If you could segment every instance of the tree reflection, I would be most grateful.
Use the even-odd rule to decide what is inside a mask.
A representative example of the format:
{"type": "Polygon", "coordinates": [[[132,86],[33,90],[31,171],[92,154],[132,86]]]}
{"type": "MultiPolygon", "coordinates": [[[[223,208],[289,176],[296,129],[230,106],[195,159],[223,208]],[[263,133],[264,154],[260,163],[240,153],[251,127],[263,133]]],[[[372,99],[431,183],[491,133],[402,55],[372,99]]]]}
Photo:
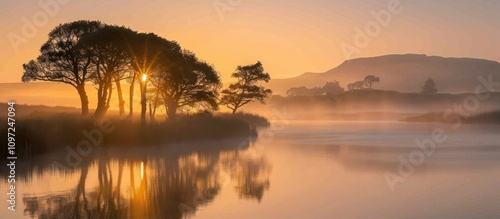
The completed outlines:
{"type": "Polygon", "coordinates": [[[244,162],[240,162],[239,168],[235,169],[237,179],[237,183],[236,190],[238,193],[240,198],[244,198],[251,199],[253,198],[258,200],[259,203],[262,200],[264,192],[268,189],[270,185],[269,178],[269,171],[268,166],[263,157],[259,160],[245,160],[244,162]]]}
{"type": "Polygon", "coordinates": [[[144,154],[132,157],[128,156],[121,157],[111,153],[101,152],[92,160],[82,164],[75,189],[69,191],[39,196],[24,196],[23,201],[25,208],[25,215],[41,218],[182,218],[194,214],[199,207],[211,203],[225,186],[231,186],[241,198],[261,201],[265,192],[269,187],[270,166],[264,157],[251,157],[246,155],[244,150],[231,149],[217,150],[210,150],[182,153],[164,153],[144,154]]]}
{"type": "Polygon", "coordinates": [[[270,187],[269,176],[271,168],[265,157],[261,156],[253,157],[235,150],[234,152],[226,152],[221,160],[227,170],[230,174],[232,181],[235,181],[236,185],[234,187],[240,198],[251,199],[255,199],[259,202],[262,200],[264,192],[270,187]]]}

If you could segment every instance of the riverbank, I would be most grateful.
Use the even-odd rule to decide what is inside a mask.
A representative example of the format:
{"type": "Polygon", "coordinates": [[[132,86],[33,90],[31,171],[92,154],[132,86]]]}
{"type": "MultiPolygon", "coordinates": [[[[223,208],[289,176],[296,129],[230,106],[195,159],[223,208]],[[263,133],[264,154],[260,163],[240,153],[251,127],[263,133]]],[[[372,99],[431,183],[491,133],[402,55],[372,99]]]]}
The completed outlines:
{"type": "MultiPolygon", "coordinates": [[[[16,133],[15,141],[16,145],[15,151],[19,158],[31,157],[48,152],[66,151],[68,147],[85,152],[86,148],[97,147],[136,147],[158,145],[188,141],[207,140],[244,137],[257,137],[257,127],[264,127],[269,126],[269,122],[263,117],[257,115],[241,113],[233,114],[216,114],[204,113],[178,116],[175,120],[161,120],[149,121],[143,125],[139,120],[115,116],[107,118],[97,122],[89,118],[83,118],[73,112],[47,115],[34,115],[17,118],[15,123],[16,133]]],[[[0,118],[0,134],[7,136],[7,122],[5,118],[0,118]]],[[[2,142],[2,150],[7,151],[7,144],[2,142]]]]}
{"type": "Polygon", "coordinates": [[[431,112],[415,116],[407,117],[402,121],[409,122],[419,122],[450,123],[455,123],[459,121],[464,123],[477,124],[500,124],[500,110],[495,111],[484,112],[473,115],[463,116],[465,115],[459,115],[455,113],[448,114],[442,111],[436,112],[431,112]]]}

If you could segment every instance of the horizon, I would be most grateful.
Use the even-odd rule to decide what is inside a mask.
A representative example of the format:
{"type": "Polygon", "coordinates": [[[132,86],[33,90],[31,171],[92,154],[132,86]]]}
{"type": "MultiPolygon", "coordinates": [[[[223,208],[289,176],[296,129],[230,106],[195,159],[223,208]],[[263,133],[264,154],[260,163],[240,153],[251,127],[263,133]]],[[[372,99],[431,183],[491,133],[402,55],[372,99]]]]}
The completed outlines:
{"type": "Polygon", "coordinates": [[[289,2],[241,1],[231,4],[222,0],[209,1],[204,4],[198,4],[194,1],[174,2],[156,1],[147,5],[137,1],[122,4],[115,1],[101,2],[92,1],[80,2],[68,1],[55,7],[47,3],[56,2],[48,0],[41,4],[24,1],[12,3],[5,2],[1,12],[0,24],[4,27],[4,40],[0,42],[1,47],[6,49],[1,58],[6,61],[0,64],[0,72],[3,76],[0,83],[19,82],[22,72],[21,65],[36,57],[41,44],[46,41],[48,32],[59,24],[79,20],[99,20],[109,24],[122,25],[143,32],[154,32],[167,39],[179,42],[181,46],[194,52],[202,59],[213,65],[220,74],[224,83],[231,82],[230,75],[240,65],[261,61],[273,79],[289,78],[310,72],[319,73],[327,71],[350,59],[380,56],[390,54],[423,54],[446,57],[466,57],[490,60],[500,62],[500,56],[493,48],[500,48],[494,37],[500,35],[500,25],[496,22],[500,17],[496,12],[500,7],[500,3],[492,1],[453,1],[435,2],[425,1],[411,2],[403,0],[399,1],[339,2],[328,2],[321,0],[310,2],[293,1],[289,2]],[[357,32],[366,27],[378,27],[378,31],[373,34],[365,31],[357,32]],[[361,45],[355,39],[365,33],[367,42],[361,45]],[[383,11],[391,13],[390,18],[384,20],[383,11]],[[31,29],[25,26],[33,25],[35,32],[26,35],[31,29]],[[33,15],[40,20],[33,21],[33,15]],[[47,19],[43,20],[43,12],[47,19]]]}
{"type": "MultiPolygon", "coordinates": [[[[320,72],[314,72],[308,71],[301,73],[297,75],[292,75],[288,77],[278,78],[273,78],[273,80],[288,79],[292,79],[301,76],[305,74],[322,74],[334,69],[347,62],[360,59],[365,59],[382,57],[389,56],[398,56],[413,55],[418,56],[435,57],[447,59],[468,59],[479,60],[490,61],[498,63],[500,63],[500,61],[486,59],[475,57],[445,57],[436,55],[424,54],[407,53],[404,53],[400,54],[385,54],[376,56],[362,57],[358,57],[346,60],[345,60],[341,63],[338,64],[338,65],[328,69],[328,70],[320,72]]],[[[0,82],[0,84],[27,84],[24,82],[20,81],[18,82],[0,82]]],[[[32,81],[28,83],[53,83],[55,82],[43,81],[32,81]]],[[[223,84],[227,84],[235,82],[235,80],[231,80],[227,81],[223,81],[223,84]]]]}

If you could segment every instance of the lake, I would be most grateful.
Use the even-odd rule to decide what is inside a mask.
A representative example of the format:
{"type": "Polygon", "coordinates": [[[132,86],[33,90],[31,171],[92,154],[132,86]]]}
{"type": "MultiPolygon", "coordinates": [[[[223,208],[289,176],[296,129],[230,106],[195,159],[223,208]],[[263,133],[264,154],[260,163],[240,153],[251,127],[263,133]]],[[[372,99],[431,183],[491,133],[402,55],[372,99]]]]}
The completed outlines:
{"type": "MultiPolygon", "coordinates": [[[[16,212],[8,212],[6,201],[1,202],[0,214],[21,218],[69,218],[73,217],[108,218],[279,218],[500,218],[500,135],[500,126],[490,125],[464,125],[457,127],[447,124],[432,124],[389,122],[275,121],[271,128],[261,130],[258,139],[233,139],[184,143],[151,148],[103,149],[83,160],[74,169],[65,163],[66,151],[38,157],[34,160],[18,160],[16,168],[16,212]]],[[[2,192],[7,192],[7,182],[0,182],[2,192]]],[[[3,170],[3,179],[7,173],[3,170]]]]}

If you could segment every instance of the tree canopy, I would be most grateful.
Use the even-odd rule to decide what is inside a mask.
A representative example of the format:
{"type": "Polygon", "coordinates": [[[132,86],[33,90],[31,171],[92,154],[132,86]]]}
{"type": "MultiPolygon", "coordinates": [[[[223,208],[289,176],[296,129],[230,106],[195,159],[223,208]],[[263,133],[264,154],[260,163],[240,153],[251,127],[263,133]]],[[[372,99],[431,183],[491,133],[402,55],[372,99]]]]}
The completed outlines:
{"type": "Polygon", "coordinates": [[[351,83],[347,85],[348,90],[352,90],[359,89],[367,88],[371,89],[374,83],[378,83],[380,82],[380,78],[376,76],[372,75],[367,75],[362,81],[358,81],[351,83]]]}
{"type": "Polygon", "coordinates": [[[373,84],[375,83],[379,83],[380,82],[380,78],[373,75],[368,75],[368,77],[367,75],[363,81],[368,87],[369,88],[371,89],[373,84]]]}
{"type": "Polygon", "coordinates": [[[59,25],[48,34],[49,38],[40,48],[41,53],[36,60],[32,60],[23,65],[24,72],[22,78],[22,82],[27,82],[39,80],[63,83],[68,84],[76,88],[80,97],[83,115],[89,114],[88,97],[85,90],[85,83],[89,81],[92,77],[92,70],[93,66],[92,59],[92,52],[86,47],[81,44],[81,39],[94,33],[105,26],[100,21],[87,21],[83,20],[59,25]]]}
{"type": "Polygon", "coordinates": [[[169,118],[175,118],[176,113],[178,108],[187,107],[197,107],[203,109],[215,110],[218,109],[217,99],[218,95],[218,90],[221,85],[220,77],[217,71],[210,65],[205,62],[198,59],[193,52],[185,50],[181,53],[176,62],[171,64],[165,63],[159,73],[153,77],[157,84],[158,90],[158,94],[161,98],[164,104],[169,118]]]}

